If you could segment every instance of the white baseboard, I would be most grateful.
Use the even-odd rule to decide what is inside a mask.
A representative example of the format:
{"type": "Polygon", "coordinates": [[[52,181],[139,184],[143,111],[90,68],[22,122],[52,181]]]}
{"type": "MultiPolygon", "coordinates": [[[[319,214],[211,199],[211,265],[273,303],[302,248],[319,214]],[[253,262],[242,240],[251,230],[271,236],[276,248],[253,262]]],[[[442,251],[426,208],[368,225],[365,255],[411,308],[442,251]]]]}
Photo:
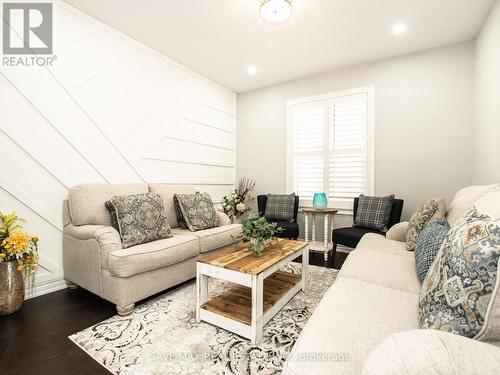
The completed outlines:
{"type": "Polygon", "coordinates": [[[35,298],[40,296],[60,290],[67,288],[67,285],[64,279],[64,278],[61,277],[41,284],[37,284],[36,287],[35,293],[32,295],[28,295],[28,292],[25,293],[27,299],[35,298]]]}

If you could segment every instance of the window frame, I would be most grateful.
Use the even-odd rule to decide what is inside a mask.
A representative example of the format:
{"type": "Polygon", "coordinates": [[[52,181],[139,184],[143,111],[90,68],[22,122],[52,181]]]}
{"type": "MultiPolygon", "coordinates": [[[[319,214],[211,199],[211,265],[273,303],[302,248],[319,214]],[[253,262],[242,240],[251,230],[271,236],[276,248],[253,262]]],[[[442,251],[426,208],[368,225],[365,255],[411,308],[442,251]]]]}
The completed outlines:
{"type": "MultiPolygon", "coordinates": [[[[365,194],[374,195],[375,185],[375,85],[369,85],[361,87],[318,95],[289,100],[287,102],[287,120],[286,124],[287,128],[286,147],[286,190],[288,194],[294,192],[294,177],[293,158],[294,152],[293,148],[294,134],[292,113],[294,105],[306,104],[317,101],[323,101],[334,100],[342,97],[363,94],[367,94],[367,134],[366,141],[367,167],[368,175],[366,181],[366,185],[365,194]]],[[[329,199],[328,204],[328,208],[333,208],[346,213],[352,212],[353,206],[353,199],[329,199]]],[[[300,199],[300,207],[312,207],[312,199],[300,199]]],[[[324,148],[323,153],[328,152],[324,148]]]]}

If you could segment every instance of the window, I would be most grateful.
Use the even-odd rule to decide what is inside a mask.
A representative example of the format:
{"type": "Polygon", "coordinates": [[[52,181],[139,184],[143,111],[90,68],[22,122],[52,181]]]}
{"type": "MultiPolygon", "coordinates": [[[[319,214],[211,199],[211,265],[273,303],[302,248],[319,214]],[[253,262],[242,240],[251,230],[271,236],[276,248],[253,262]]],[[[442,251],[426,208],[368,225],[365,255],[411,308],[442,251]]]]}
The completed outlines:
{"type": "Polygon", "coordinates": [[[374,87],[367,87],[358,89],[290,101],[288,105],[288,160],[287,175],[288,191],[294,191],[300,196],[302,205],[311,205],[314,192],[327,192],[329,199],[329,206],[344,210],[352,210],[352,199],[362,194],[373,194],[374,164],[374,87]]]}

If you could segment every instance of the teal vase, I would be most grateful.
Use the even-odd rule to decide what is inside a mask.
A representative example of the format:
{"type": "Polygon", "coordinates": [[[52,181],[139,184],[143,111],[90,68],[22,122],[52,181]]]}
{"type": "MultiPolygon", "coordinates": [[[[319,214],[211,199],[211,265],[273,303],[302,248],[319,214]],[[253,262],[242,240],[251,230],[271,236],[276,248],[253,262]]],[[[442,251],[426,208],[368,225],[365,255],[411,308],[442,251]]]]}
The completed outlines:
{"type": "Polygon", "coordinates": [[[327,198],[326,193],[322,192],[316,192],[318,193],[314,193],[313,202],[313,207],[316,209],[323,210],[321,209],[326,209],[328,205],[328,201],[327,198]]]}

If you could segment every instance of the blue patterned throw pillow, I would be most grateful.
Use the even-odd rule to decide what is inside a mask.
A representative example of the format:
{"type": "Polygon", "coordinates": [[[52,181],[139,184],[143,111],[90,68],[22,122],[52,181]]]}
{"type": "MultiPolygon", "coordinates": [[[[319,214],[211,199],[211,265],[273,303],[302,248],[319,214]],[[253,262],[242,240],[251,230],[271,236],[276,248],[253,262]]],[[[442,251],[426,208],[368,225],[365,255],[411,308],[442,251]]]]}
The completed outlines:
{"type": "Polygon", "coordinates": [[[500,340],[500,329],[494,317],[500,312],[500,297],[497,277],[500,254],[500,218],[493,219],[473,208],[457,221],[445,237],[443,244],[422,285],[419,304],[421,328],[436,329],[476,339],[496,341],[500,340]]]}
{"type": "Polygon", "coordinates": [[[203,193],[197,192],[194,194],[174,194],[174,200],[176,200],[184,221],[187,227],[191,231],[196,231],[218,227],[220,224],[219,217],[215,211],[211,197],[208,193],[203,193]]]}
{"type": "Polygon", "coordinates": [[[169,238],[173,236],[165,213],[163,201],[159,195],[152,193],[140,194],[118,196],[114,196],[108,201],[104,203],[110,213],[113,227],[119,231],[122,241],[122,248],[125,249],[137,245],[166,238],[169,238]]]}
{"type": "Polygon", "coordinates": [[[442,218],[431,222],[423,229],[418,237],[415,252],[415,256],[417,272],[420,282],[423,282],[428,271],[437,255],[447,233],[451,229],[446,218],[442,218]]]}

